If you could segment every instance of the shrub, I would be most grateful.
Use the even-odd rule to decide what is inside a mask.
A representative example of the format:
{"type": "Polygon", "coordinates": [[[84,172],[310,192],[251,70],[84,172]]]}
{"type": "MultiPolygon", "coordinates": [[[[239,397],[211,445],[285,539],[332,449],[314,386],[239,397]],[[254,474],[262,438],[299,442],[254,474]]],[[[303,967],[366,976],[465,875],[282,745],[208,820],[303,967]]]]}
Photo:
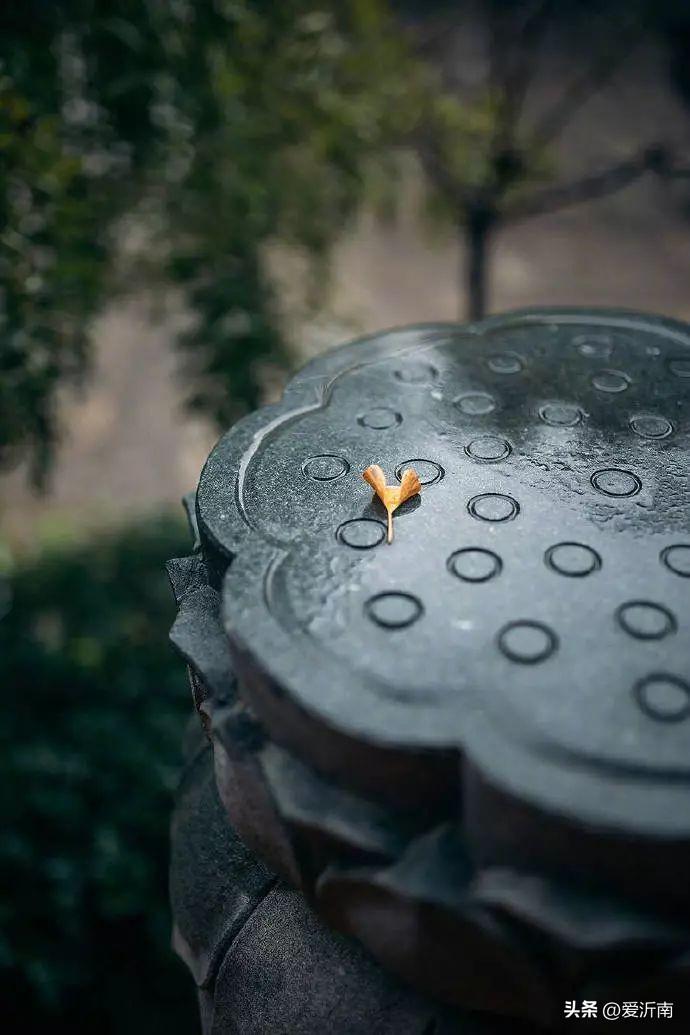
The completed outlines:
{"type": "Polygon", "coordinates": [[[0,727],[0,770],[3,837],[0,841],[0,985],[5,1017],[13,1013],[25,1032],[42,1025],[53,1034],[81,1029],[104,1033],[194,1032],[197,1024],[193,987],[169,948],[170,922],[167,898],[168,824],[184,722],[189,713],[189,695],[184,669],[166,641],[174,610],[163,561],[190,548],[183,523],[163,517],[96,538],[76,547],[50,550],[19,567],[12,580],[12,607],[0,623],[0,681],[5,693],[4,720],[0,727]]]}

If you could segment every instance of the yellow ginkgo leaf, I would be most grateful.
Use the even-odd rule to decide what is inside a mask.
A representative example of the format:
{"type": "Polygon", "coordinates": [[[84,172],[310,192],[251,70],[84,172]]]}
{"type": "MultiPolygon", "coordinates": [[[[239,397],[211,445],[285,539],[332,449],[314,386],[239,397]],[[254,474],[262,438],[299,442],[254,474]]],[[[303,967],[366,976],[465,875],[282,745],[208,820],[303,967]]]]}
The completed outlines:
{"type": "Polygon", "coordinates": [[[387,486],[385,474],[379,465],[373,463],[363,473],[363,477],[371,486],[386,508],[388,517],[387,541],[391,544],[393,537],[393,527],[392,520],[393,512],[406,500],[420,492],[421,488],[421,483],[417,474],[413,469],[409,468],[403,472],[400,485],[387,486]]]}

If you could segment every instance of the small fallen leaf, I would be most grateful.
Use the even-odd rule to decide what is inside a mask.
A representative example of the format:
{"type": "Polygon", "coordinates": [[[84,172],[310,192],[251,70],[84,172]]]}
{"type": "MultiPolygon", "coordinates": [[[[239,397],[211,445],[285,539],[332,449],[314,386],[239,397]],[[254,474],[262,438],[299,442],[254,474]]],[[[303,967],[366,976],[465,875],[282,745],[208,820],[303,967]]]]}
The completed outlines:
{"type": "Polygon", "coordinates": [[[378,464],[371,464],[363,473],[363,477],[371,486],[386,508],[388,517],[387,540],[391,544],[393,537],[393,527],[392,522],[393,512],[404,502],[421,491],[421,483],[417,474],[413,469],[409,468],[403,472],[400,485],[387,486],[385,474],[378,464]]]}

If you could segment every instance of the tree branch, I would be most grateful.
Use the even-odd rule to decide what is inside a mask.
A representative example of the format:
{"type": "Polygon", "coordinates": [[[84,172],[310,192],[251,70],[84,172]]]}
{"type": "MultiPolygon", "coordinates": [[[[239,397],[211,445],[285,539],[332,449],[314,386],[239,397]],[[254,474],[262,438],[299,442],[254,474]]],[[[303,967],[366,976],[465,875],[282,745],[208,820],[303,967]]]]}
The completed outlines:
{"type": "Polygon", "coordinates": [[[490,85],[500,94],[502,109],[500,113],[498,139],[501,147],[510,146],[522,109],[529,84],[535,70],[535,56],[552,11],[553,0],[536,0],[525,12],[519,25],[508,25],[509,37],[504,43],[505,51],[501,53],[497,25],[492,30],[491,54],[490,61],[491,68],[490,85]]]}
{"type": "Polygon", "coordinates": [[[690,179],[690,166],[672,166],[663,170],[659,173],[666,179],[690,179]]]}
{"type": "Polygon", "coordinates": [[[531,136],[530,146],[542,147],[548,144],[560,135],[579,109],[609,81],[640,40],[641,36],[641,24],[635,21],[632,25],[623,26],[617,34],[615,47],[609,48],[593,60],[581,75],[576,76],[553,106],[538,120],[531,136]]]}
{"type": "Polygon", "coordinates": [[[505,209],[502,215],[503,220],[512,220],[557,211],[563,208],[610,195],[629,185],[649,171],[662,173],[668,162],[666,149],[660,146],[652,146],[625,161],[618,163],[599,173],[584,177],[571,183],[543,189],[532,196],[505,209]]]}

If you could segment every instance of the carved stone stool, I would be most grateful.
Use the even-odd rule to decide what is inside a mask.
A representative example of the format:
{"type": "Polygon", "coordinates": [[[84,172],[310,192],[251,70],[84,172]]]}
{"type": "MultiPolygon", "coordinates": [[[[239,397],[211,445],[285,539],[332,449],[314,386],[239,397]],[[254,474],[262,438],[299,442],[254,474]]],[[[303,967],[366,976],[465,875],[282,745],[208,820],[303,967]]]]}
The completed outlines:
{"type": "Polygon", "coordinates": [[[189,508],[195,535],[194,552],[168,565],[179,611],[171,636],[189,668],[204,739],[191,753],[174,821],[172,881],[176,944],[200,987],[205,1033],[513,1032],[561,1029],[566,1001],[598,1003],[588,1031],[609,1030],[600,1013],[607,1000],[674,1002],[675,1014],[659,1030],[690,1030],[690,331],[677,322],[618,311],[529,310],[469,325],[435,324],[394,331],[346,345],[308,364],[289,384],[282,400],[239,421],[212,450],[189,508]],[[395,512],[393,543],[386,543],[386,511],[360,475],[377,462],[391,483],[412,466],[423,489],[395,512]]]}

